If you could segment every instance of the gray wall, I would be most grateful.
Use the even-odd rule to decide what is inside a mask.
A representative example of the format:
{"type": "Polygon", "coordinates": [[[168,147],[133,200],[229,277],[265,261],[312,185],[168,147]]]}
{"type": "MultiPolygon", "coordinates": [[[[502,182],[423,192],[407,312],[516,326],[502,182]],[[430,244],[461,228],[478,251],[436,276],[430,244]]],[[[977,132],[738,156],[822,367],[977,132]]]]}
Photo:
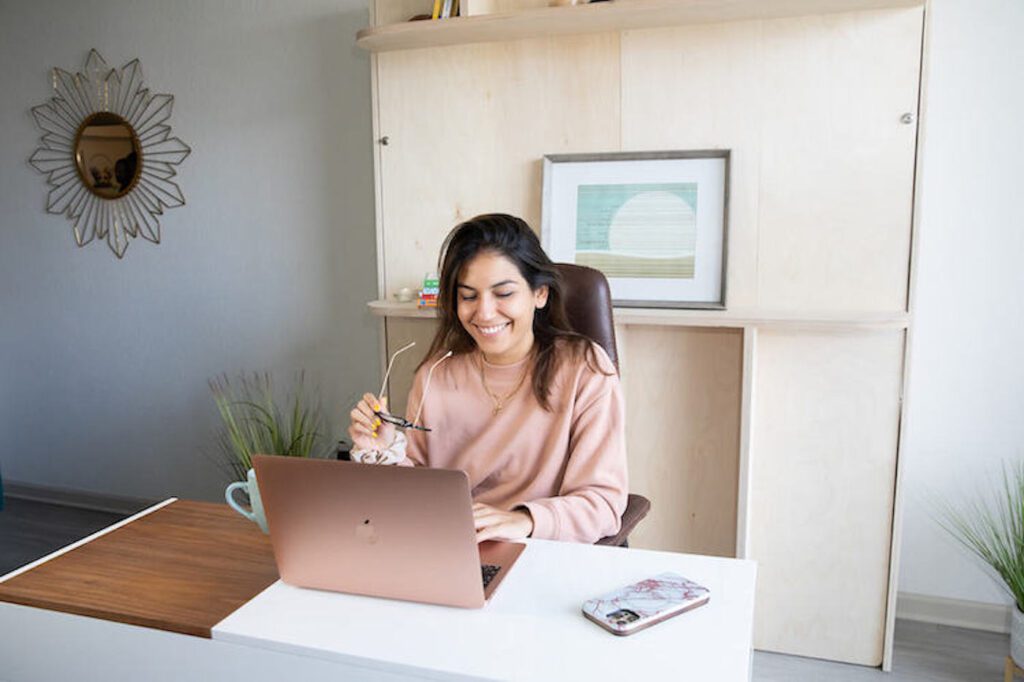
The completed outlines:
{"type": "Polygon", "coordinates": [[[216,419],[206,380],[221,372],[271,369],[281,381],[304,368],[331,412],[331,435],[340,437],[350,401],[377,383],[377,326],[364,307],[376,294],[369,56],[354,47],[354,33],[369,21],[363,0],[228,0],[221,2],[133,0],[0,1],[0,254],[0,470],[7,481],[125,496],[219,498],[225,479],[209,455],[216,419]],[[28,109],[50,98],[49,71],[54,66],[77,72],[93,46],[114,66],[139,57],[151,91],[174,94],[173,133],[194,149],[178,170],[187,205],[164,213],[160,246],[136,239],[121,262],[102,243],[76,248],[67,219],[45,214],[46,182],[27,162],[41,137],[28,109]]]}

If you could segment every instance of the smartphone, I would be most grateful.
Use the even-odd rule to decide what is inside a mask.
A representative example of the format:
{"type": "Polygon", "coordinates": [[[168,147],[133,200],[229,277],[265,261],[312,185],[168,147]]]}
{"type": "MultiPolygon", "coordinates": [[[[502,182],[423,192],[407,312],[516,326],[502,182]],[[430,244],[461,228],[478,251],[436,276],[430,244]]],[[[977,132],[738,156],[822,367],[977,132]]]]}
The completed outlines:
{"type": "Polygon", "coordinates": [[[582,606],[583,615],[616,635],[622,636],[629,635],[677,615],[704,605],[710,600],[710,594],[708,589],[678,574],[666,572],[587,601],[582,606]]]}

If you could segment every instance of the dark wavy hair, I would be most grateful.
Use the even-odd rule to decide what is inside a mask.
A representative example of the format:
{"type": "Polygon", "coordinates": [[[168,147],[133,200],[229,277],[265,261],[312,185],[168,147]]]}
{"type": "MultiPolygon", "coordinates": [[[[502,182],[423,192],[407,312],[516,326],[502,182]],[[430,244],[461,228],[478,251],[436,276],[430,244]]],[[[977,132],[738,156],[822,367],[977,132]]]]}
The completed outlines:
{"type": "Polygon", "coordinates": [[[439,326],[423,364],[449,350],[456,355],[468,353],[476,349],[476,344],[459,319],[457,313],[457,289],[459,276],[465,266],[478,254],[491,252],[503,255],[515,264],[532,291],[548,286],[547,305],[535,311],[533,323],[534,344],[532,390],[542,409],[550,411],[549,397],[551,382],[564,356],[558,347],[563,347],[572,358],[584,357],[592,370],[600,372],[598,358],[590,339],[573,331],[565,311],[562,279],[556,266],[543,250],[536,235],[525,221],[512,215],[495,213],[476,216],[456,226],[445,239],[439,257],[440,278],[438,300],[439,326]]]}

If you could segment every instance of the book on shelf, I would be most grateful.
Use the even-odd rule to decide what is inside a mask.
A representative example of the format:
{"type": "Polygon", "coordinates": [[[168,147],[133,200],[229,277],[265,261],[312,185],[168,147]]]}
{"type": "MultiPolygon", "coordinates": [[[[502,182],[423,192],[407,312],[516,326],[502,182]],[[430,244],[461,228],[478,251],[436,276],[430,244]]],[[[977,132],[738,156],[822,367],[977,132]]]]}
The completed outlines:
{"type": "Polygon", "coordinates": [[[460,0],[442,0],[442,4],[440,12],[440,17],[441,19],[458,17],[461,13],[461,5],[460,0]]]}
{"type": "Polygon", "coordinates": [[[427,273],[423,280],[423,286],[419,291],[418,301],[417,304],[419,308],[436,308],[438,296],[440,291],[439,286],[440,283],[438,275],[434,273],[427,273]]]}
{"type": "MultiPolygon", "coordinates": [[[[432,12],[430,16],[431,19],[445,19],[459,16],[461,12],[461,5],[460,0],[434,0],[432,12]]],[[[422,18],[426,18],[425,14],[422,18]]]]}

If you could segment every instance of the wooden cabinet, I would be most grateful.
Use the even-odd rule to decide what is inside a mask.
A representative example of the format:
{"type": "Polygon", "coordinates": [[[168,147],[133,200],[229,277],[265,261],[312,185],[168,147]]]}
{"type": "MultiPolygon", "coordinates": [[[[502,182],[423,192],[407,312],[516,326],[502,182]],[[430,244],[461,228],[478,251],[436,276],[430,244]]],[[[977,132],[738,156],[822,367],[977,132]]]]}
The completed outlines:
{"type": "MultiPolygon", "coordinates": [[[[917,123],[924,8],[920,2],[772,0],[624,0],[581,7],[538,8],[537,3],[491,2],[475,6],[497,12],[442,21],[399,23],[430,6],[429,1],[377,2],[374,26],[360,33],[358,43],[373,52],[381,301],[370,305],[381,318],[389,350],[415,337],[425,351],[434,323],[407,305],[386,303],[392,293],[435,270],[439,243],[455,223],[481,212],[500,211],[518,214],[540,229],[542,158],[544,154],[728,148],[732,154],[727,311],[615,310],[625,396],[632,489],[652,499],[653,511],[632,537],[638,547],[750,557],[759,561],[755,647],[870,665],[883,662],[894,610],[892,542],[908,311],[917,123]]],[[[401,408],[416,358],[396,369],[392,383],[393,406],[401,408]]]]}

